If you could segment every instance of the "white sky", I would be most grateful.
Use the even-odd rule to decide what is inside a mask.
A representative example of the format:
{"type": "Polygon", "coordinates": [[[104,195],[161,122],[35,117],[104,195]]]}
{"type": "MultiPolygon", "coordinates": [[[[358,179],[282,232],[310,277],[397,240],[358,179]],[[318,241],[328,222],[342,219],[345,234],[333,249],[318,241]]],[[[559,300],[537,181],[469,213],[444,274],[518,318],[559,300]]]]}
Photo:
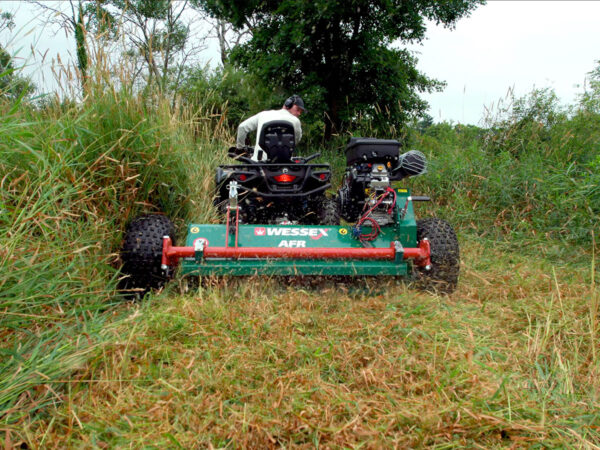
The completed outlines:
{"type": "MultiPolygon", "coordinates": [[[[430,25],[424,44],[408,47],[418,53],[418,68],[427,75],[448,82],[444,92],[423,95],[431,106],[430,113],[436,122],[444,120],[459,123],[480,124],[485,112],[485,106],[489,108],[505,97],[511,87],[518,97],[535,88],[552,87],[564,104],[573,103],[578,93],[582,92],[586,74],[596,66],[595,61],[600,60],[600,1],[491,1],[478,8],[471,16],[460,21],[454,31],[430,25]]],[[[0,1],[0,10],[15,12],[17,21],[16,36],[8,47],[28,62],[27,73],[31,73],[36,83],[46,89],[54,89],[50,68],[59,53],[63,62],[74,59],[74,39],[48,26],[42,28],[40,13],[24,2],[12,1],[0,1]],[[37,56],[30,57],[33,45],[37,56]]],[[[219,62],[215,42],[204,54],[204,61],[219,62]]],[[[1,36],[0,42],[7,44],[6,36],[1,36]]]]}
{"type": "Polygon", "coordinates": [[[447,81],[445,92],[423,95],[431,105],[430,114],[436,122],[443,120],[464,123],[479,124],[484,115],[484,106],[490,107],[505,97],[509,89],[513,88],[516,96],[525,95],[534,88],[552,87],[564,104],[571,104],[582,90],[586,74],[594,69],[600,57],[600,1],[491,1],[474,11],[472,15],[459,21],[454,31],[436,27],[429,27],[428,38],[421,46],[408,47],[420,52],[418,68],[429,76],[447,81]]]}

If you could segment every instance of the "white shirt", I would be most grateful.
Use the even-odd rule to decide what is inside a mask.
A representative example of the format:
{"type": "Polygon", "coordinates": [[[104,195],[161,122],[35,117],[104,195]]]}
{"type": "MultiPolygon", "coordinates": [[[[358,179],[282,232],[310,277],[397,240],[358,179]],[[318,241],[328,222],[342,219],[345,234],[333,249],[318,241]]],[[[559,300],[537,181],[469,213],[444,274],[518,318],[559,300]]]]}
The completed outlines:
{"type": "Polygon", "coordinates": [[[270,110],[261,112],[247,119],[240,124],[238,128],[237,139],[237,147],[240,148],[244,146],[246,137],[251,131],[257,131],[256,142],[252,159],[258,161],[267,159],[266,152],[260,147],[258,142],[260,133],[259,131],[265,123],[276,120],[281,120],[289,122],[293,125],[295,137],[295,142],[298,143],[302,136],[302,132],[300,120],[286,109],[284,108],[277,110],[270,110]]]}

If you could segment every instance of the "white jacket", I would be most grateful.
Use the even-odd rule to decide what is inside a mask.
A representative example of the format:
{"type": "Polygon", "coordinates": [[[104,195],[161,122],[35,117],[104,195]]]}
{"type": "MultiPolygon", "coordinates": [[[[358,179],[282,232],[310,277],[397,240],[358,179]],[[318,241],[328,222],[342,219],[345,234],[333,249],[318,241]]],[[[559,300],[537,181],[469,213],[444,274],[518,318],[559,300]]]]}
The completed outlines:
{"type": "Polygon", "coordinates": [[[276,120],[283,120],[289,122],[293,125],[296,144],[300,141],[302,136],[302,132],[300,120],[286,109],[283,108],[278,110],[270,110],[261,112],[245,120],[239,125],[237,135],[237,147],[240,148],[245,145],[246,136],[253,131],[257,131],[256,142],[252,159],[258,161],[267,159],[266,152],[262,150],[258,142],[260,131],[265,123],[276,120]]]}

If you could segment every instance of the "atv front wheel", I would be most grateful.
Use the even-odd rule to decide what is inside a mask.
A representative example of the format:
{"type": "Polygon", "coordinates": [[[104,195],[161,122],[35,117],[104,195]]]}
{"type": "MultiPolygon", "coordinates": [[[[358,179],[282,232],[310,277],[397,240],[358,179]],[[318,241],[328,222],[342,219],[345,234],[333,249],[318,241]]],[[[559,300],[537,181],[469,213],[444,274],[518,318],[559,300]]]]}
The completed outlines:
{"type": "Polygon", "coordinates": [[[123,263],[122,272],[128,276],[124,281],[123,286],[125,291],[141,297],[150,290],[161,288],[173,275],[161,268],[163,241],[163,236],[169,236],[175,246],[175,229],[173,224],[167,217],[160,215],[145,215],[134,219],[127,228],[125,235],[121,252],[121,258],[123,263]]]}
{"type": "Polygon", "coordinates": [[[454,230],[450,224],[442,219],[434,218],[417,220],[417,241],[419,242],[424,239],[428,239],[431,250],[431,265],[429,269],[415,266],[415,274],[417,279],[418,287],[423,290],[432,291],[442,294],[450,294],[456,289],[458,281],[460,261],[459,256],[459,244],[454,230]]]}

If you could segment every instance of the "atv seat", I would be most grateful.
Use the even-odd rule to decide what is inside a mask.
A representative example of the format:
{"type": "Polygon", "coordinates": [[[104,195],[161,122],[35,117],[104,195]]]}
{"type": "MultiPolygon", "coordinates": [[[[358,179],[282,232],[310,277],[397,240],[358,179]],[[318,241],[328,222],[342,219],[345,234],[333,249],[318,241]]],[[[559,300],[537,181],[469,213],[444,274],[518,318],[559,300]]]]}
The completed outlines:
{"type": "Polygon", "coordinates": [[[261,129],[258,142],[260,147],[267,153],[267,161],[273,163],[285,163],[290,162],[292,153],[295,148],[295,135],[293,125],[286,121],[276,120],[265,123],[261,129]]]}

